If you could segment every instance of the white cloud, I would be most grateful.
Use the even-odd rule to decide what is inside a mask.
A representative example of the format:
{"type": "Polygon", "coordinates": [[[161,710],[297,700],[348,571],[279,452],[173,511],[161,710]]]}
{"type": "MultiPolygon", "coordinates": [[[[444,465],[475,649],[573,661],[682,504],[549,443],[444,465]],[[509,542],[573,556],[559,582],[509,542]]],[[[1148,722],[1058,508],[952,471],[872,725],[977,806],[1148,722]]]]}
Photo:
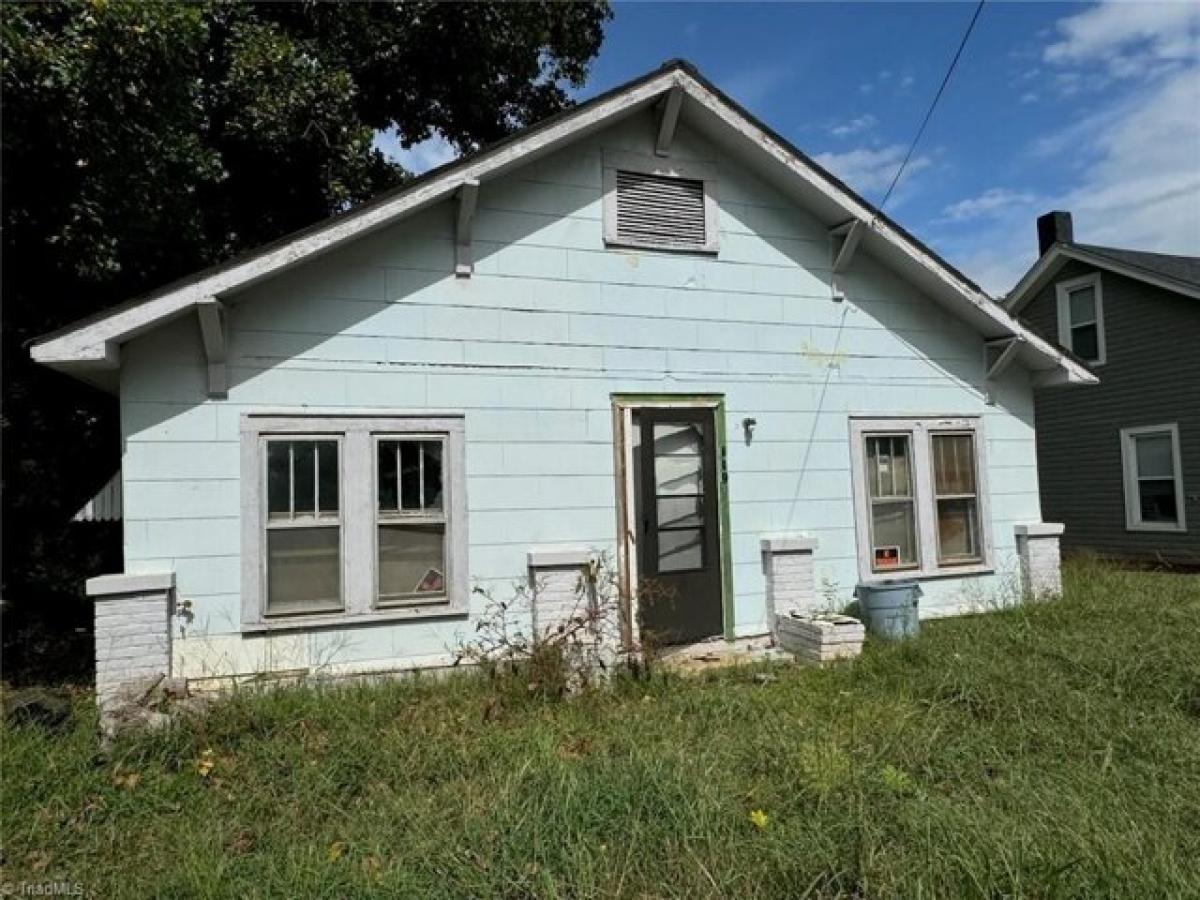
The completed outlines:
{"type": "MultiPolygon", "coordinates": [[[[858,148],[841,153],[833,152],[818,154],[814,157],[817,162],[834,173],[860,194],[885,190],[890,183],[903,159],[906,149],[904,145],[897,144],[879,148],[858,148]]],[[[914,156],[909,162],[899,184],[905,184],[917,173],[931,165],[931,159],[926,156],[914,156]]]]}
{"type": "Polygon", "coordinates": [[[1200,115],[1200,67],[1193,67],[1133,96],[1124,104],[1119,122],[1095,135],[1095,159],[1085,172],[1080,184],[1066,195],[1064,206],[1076,214],[1076,237],[1085,242],[1187,254],[1200,254],[1200,115]]]}
{"type": "Polygon", "coordinates": [[[1027,92],[1020,97],[1020,103],[1027,104],[1037,103],[1040,99],[1038,94],[1035,92],[1027,92]]]}
{"type": "Polygon", "coordinates": [[[947,222],[963,222],[987,218],[994,218],[1010,211],[1015,207],[1027,208],[1033,205],[1038,199],[1036,195],[1030,192],[1013,190],[1005,188],[991,188],[976,197],[967,198],[947,206],[943,209],[941,219],[947,222]]]}
{"type": "Polygon", "coordinates": [[[1114,77],[1127,77],[1136,71],[1128,68],[1130,59],[1196,61],[1200,56],[1200,5],[1184,2],[1106,2],[1059,21],[1055,27],[1060,39],[1044,48],[1043,59],[1052,64],[1076,64],[1100,60],[1107,61],[1114,77]]]}
{"type": "Polygon", "coordinates": [[[868,113],[843,122],[832,125],[828,130],[830,134],[836,137],[847,137],[873,128],[877,123],[876,117],[868,113]]]}
{"type": "Polygon", "coordinates": [[[994,294],[1009,290],[1036,258],[1034,218],[1049,209],[1069,210],[1073,213],[1075,237],[1079,242],[1186,255],[1200,255],[1200,111],[1200,4],[1106,3],[1061,19],[1042,54],[1060,91],[1075,98],[1064,108],[1077,110],[1077,118],[1040,137],[1029,147],[1029,157],[1039,168],[1061,167],[1062,187],[1051,196],[1011,188],[1011,197],[1029,196],[1027,204],[990,192],[949,205],[938,225],[945,230],[936,243],[994,294]],[[952,217],[982,213],[973,227],[964,227],[952,217]]]}
{"type": "Polygon", "coordinates": [[[459,154],[456,148],[440,134],[436,134],[407,148],[401,146],[398,136],[394,131],[382,132],[376,134],[374,144],[384,155],[396,162],[413,174],[420,174],[454,160],[459,154]]]}
{"type": "Polygon", "coordinates": [[[759,105],[771,94],[785,83],[790,77],[792,73],[790,66],[779,63],[765,63],[736,72],[725,78],[720,79],[720,84],[723,90],[742,105],[751,108],[759,105]]]}

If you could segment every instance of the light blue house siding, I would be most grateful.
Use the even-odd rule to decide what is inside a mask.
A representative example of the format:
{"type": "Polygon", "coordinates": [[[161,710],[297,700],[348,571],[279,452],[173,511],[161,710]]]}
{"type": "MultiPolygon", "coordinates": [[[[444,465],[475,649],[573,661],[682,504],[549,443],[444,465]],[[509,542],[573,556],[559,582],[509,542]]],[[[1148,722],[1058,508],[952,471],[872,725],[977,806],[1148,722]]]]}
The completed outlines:
{"type": "Polygon", "coordinates": [[[828,229],[686,128],[677,133],[671,158],[716,162],[721,245],[718,256],[606,249],[602,238],[602,151],[652,152],[657,119],[642,114],[480,188],[473,234],[474,275],[454,277],[454,207],[443,203],[231,298],[228,399],[208,399],[205,357],[194,315],[137,338],[124,347],[121,375],[126,572],[175,571],[178,603],[174,650],[177,674],[195,677],[305,668],[366,669],[444,662],[460,635],[469,634],[483,598],[473,596],[473,616],[270,635],[241,635],[240,421],[243,413],[266,410],[446,410],[465,413],[471,581],[502,595],[526,577],[526,551],[537,544],[585,544],[615,556],[617,523],[612,394],[721,394],[725,397],[735,630],[738,636],[765,633],[768,623],[760,539],[769,532],[808,532],[820,541],[814,559],[820,603],[846,604],[858,579],[848,419],[852,415],[981,415],[995,574],[925,581],[924,613],[946,613],[1009,595],[1015,574],[1014,524],[1040,521],[1031,393],[1027,371],[1013,365],[984,398],[982,338],[861,251],[841,281],[846,301],[831,299],[828,229]],[[742,420],[757,419],[752,440],[745,440],[742,420]]]}

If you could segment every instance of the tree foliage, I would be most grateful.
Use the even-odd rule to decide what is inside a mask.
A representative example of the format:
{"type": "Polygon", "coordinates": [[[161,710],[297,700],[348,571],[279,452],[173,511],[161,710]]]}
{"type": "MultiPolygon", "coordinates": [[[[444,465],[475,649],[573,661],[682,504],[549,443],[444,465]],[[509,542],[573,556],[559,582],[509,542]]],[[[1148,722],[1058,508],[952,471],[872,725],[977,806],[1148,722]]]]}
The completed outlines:
{"type": "Polygon", "coordinates": [[[115,400],[29,363],[26,342],[63,324],[349,207],[409,176],[373,145],[378,131],[394,131],[406,148],[437,133],[466,152],[570,105],[569,88],[582,86],[610,13],[605,0],[575,3],[353,3],[71,2],[0,5],[3,91],[4,517],[5,644],[14,652],[35,610],[66,626],[78,604],[81,578],[112,558],[112,536],[97,541],[101,529],[66,525],[70,515],[119,463],[115,400]]]}

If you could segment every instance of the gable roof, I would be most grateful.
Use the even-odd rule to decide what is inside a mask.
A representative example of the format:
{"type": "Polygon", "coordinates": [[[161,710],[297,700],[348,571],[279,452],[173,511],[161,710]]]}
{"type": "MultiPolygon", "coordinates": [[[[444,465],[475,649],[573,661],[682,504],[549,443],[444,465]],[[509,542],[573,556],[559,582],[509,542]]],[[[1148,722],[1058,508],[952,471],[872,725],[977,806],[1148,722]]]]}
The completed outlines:
{"type": "Polygon", "coordinates": [[[860,223],[863,235],[859,245],[988,338],[1020,338],[1017,356],[1027,367],[1046,373],[1045,379],[1094,384],[1095,375],[1022,325],[971,280],[718,89],[686,61],[672,59],[663,66],[467,156],[430,171],[351,210],[297,231],[265,246],[74,323],[34,341],[29,352],[35,360],[95,382],[98,375],[120,368],[120,344],[181,315],[236,294],[252,285],[456,195],[465,186],[488,182],[655,104],[674,91],[682,98],[679,118],[743,160],[766,180],[833,229],[860,223]]]}
{"type": "Polygon", "coordinates": [[[1068,261],[1075,260],[1105,269],[1200,300],[1200,257],[1171,255],[1085,244],[1060,242],[1052,245],[1021,279],[1004,301],[1005,308],[1014,315],[1019,314],[1068,261]]]}

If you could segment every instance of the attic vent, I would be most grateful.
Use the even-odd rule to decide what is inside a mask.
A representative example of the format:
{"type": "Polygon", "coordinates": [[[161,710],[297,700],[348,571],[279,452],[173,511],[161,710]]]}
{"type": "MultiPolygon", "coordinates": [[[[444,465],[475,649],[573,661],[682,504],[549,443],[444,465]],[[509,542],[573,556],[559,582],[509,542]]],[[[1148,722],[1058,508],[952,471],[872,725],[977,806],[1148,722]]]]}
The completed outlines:
{"type": "Polygon", "coordinates": [[[616,236],[619,243],[639,245],[701,250],[710,248],[706,227],[704,181],[618,170],[616,174],[616,236]]]}

